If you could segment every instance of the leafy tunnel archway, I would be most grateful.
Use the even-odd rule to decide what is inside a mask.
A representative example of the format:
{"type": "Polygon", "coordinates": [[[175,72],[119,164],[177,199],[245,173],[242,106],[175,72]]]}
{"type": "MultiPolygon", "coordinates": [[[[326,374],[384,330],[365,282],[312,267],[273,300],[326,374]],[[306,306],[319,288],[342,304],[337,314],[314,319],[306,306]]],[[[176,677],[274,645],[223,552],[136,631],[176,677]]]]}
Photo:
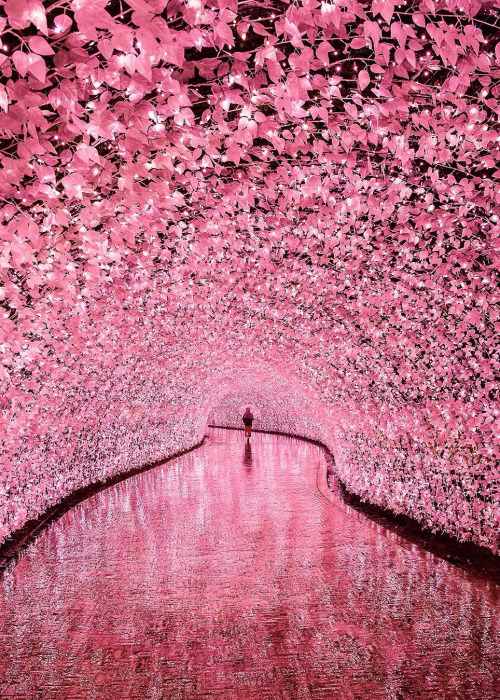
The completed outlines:
{"type": "Polygon", "coordinates": [[[76,488],[168,456],[199,442],[209,415],[223,395],[238,392],[246,372],[256,391],[275,391],[305,416],[301,395],[310,397],[310,425],[293,424],[297,429],[321,432],[335,456],[339,476],[357,495],[432,527],[498,550],[500,525],[499,330],[500,153],[499,108],[500,51],[497,0],[312,1],[162,0],[6,0],[0,4],[0,193],[2,201],[0,236],[0,354],[1,408],[0,537],[4,538],[76,488]]]}

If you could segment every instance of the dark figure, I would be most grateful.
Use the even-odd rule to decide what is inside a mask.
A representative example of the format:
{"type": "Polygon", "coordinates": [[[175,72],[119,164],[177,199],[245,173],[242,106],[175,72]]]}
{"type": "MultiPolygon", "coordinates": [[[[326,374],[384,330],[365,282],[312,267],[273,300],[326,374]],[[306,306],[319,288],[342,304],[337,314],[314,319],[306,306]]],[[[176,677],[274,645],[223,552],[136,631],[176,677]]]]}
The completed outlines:
{"type": "Polygon", "coordinates": [[[254,417],[251,411],[250,407],[247,407],[245,412],[243,416],[243,422],[245,426],[245,435],[248,440],[250,439],[252,430],[252,425],[254,417]]]}

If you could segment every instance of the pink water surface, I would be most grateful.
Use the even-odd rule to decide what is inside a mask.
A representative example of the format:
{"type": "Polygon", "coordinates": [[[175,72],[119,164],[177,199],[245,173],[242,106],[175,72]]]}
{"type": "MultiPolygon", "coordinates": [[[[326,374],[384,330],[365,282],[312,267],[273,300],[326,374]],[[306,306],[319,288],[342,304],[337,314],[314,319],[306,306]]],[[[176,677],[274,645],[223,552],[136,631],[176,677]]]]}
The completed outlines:
{"type": "Polygon", "coordinates": [[[316,476],[323,455],[319,447],[296,439],[255,433],[248,449],[240,433],[213,429],[205,446],[170,463],[131,478],[88,499],[42,532],[0,582],[0,697],[5,698],[176,698],[255,698],[470,699],[498,698],[500,694],[500,598],[497,586],[477,579],[394,535],[342,504],[328,502],[317,489],[316,476]]]}

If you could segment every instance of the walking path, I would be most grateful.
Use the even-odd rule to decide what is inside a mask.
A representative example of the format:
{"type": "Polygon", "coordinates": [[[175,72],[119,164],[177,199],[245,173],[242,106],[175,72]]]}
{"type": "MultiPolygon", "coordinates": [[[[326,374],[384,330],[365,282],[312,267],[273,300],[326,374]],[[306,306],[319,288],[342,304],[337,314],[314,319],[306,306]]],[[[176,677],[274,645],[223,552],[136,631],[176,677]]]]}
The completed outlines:
{"type": "Polygon", "coordinates": [[[479,580],[407,542],[342,504],[324,499],[317,487],[317,473],[324,453],[313,444],[283,436],[254,434],[249,451],[240,432],[212,429],[207,443],[198,450],[104,490],[72,509],[42,532],[0,580],[0,698],[127,699],[289,699],[302,698],[378,700],[498,699],[500,684],[500,589],[492,583],[479,580]]]}

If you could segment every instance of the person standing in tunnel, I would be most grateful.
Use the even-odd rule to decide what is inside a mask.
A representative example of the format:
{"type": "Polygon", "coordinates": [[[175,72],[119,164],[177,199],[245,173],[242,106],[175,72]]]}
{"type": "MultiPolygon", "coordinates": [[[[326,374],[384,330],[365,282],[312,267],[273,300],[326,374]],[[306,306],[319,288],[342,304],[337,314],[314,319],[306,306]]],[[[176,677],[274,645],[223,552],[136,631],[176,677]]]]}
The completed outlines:
{"type": "Polygon", "coordinates": [[[245,436],[248,441],[251,437],[253,419],[254,419],[253,413],[251,411],[250,407],[247,407],[242,419],[245,427],[245,436]]]}

